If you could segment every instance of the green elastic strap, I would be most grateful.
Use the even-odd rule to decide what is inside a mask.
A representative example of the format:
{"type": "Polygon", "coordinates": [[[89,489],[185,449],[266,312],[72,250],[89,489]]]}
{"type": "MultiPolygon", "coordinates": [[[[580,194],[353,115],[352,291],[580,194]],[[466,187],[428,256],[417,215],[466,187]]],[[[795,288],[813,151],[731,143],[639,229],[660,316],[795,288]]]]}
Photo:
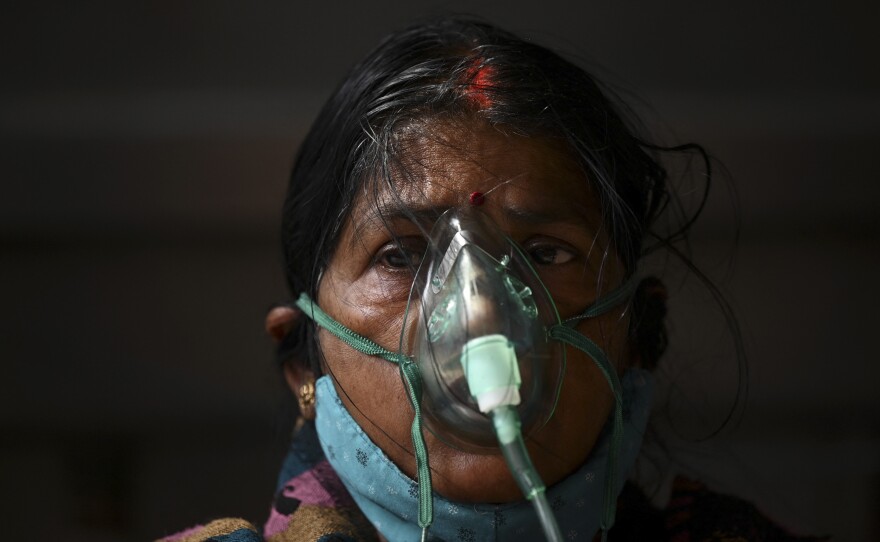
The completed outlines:
{"type": "Polygon", "coordinates": [[[593,341],[566,325],[555,325],[549,331],[550,337],[568,344],[584,352],[591,357],[604,376],[612,391],[615,403],[614,408],[610,450],[607,462],[607,474],[605,482],[604,512],[601,525],[604,541],[607,531],[614,525],[616,510],[616,498],[614,491],[616,480],[618,459],[622,443],[623,415],[621,385],[616,371],[604,353],[593,341]]]}
{"type": "Polygon", "coordinates": [[[573,327],[582,320],[595,317],[605,313],[614,307],[628,300],[635,290],[639,282],[635,275],[633,275],[619,287],[604,297],[599,299],[582,313],[576,316],[566,319],[562,324],[568,327],[573,327]]]}
{"type": "Polygon", "coordinates": [[[303,292],[295,303],[304,313],[322,327],[353,348],[368,355],[377,356],[396,364],[409,360],[407,356],[387,350],[371,340],[351,330],[338,322],[328,315],[303,292]]]}
{"type": "Polygon", "coordinates": [[[423,539],[433,519],[432,481],[429,466],[427,449],[424,441],[421,424],[422,417],[420,407],[422,390],[420,372],[418,366],[411,360],[407,360],[399,365],[402,374],[406,383],[409,398],[414,410],[414,419],[411,428],[411,437],[416,457],[418,477],[419,501],[419,515],[418,524],[423,530],[423,539]]]}
{"type": "Polygon", "coordinates": [[[406,385],[409,399],[415,414],[411,429],[411,436],[417,465],[419,496],[419,515],[418,524],[423,529],[423,539],[433,520],[432,484],[428,456],[421,425],[422,419],[420,406],[422,393],[421,378],[418,367],[410,357],[400,353],[391,352],[369,339],[349,329],[329,316],[314,303],[307,294],[302,293],[294,304],[319,325],[356,350],[365,354],[378,357],[398,365],[406,385]]]}
{"type": "Polygon", "coordinates": [[[601,348],[594,342],[574,329],[575,325],[582,320],[598,316],[629,300],[639,282],[634,274],[626,282],[606,296],[598,300],[582,313],[550,328],[549,337],[568,344],[587,354],[601,371],[611,389],[614,399],[613,421],[609,456],[607,462],[607,476],[605,482],[604,512],[601,527],[603,532],[602,541],[606,540],[608,530],[614,525],[616,512],[616,498],[614,494],[620,450],[623,437],[623,406],[621,385],[616,371],[601,348]]]}

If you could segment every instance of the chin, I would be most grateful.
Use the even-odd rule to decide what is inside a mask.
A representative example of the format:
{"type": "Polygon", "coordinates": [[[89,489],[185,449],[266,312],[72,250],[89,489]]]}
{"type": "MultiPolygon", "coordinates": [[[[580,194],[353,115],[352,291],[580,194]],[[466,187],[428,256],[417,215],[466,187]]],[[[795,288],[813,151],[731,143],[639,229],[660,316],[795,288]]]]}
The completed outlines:
{"type": "Polygon", "coordinates": [[[437,462],[432,468],[434,490],[446,498],[455,501],[469,503],[505,503],[523,500],[523,495],[510,473],[502,454],[479,455],[455,450],[439,454],[444,456],[442,460],[437,462]]]}
{"type": "MultiPolygon", "coordinates": [[[[446,498],[455,501],[469,503],[509,503],[523,500],[524,496],[510,473],[506,463],[500,452],[496,454],[475,454],[452,448],[445,444],[437,443],[437,447],[429,448],[429,454],[432,467],[432,483],[435,491],[446,498]]],[[[566,458],[551,452],[539,443],[532,441],[527,443],[531,457],[547,488],[558,482],[577,469],[587,458],[566,458]]]]}

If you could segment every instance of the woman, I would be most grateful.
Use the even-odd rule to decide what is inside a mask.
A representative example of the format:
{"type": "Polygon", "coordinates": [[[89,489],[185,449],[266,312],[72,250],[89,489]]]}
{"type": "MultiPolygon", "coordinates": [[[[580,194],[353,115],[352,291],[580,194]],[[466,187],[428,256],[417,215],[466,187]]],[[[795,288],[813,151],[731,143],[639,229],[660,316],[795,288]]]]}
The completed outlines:
{"type": "MultiPolygon", "coordinates": [[[[297,304],[277,307],[267,316],[267,328],[278,341],[285,376],[300,405],[300,420],[264,534],[267,540],[475,540],[554,537],[576,540],[610,539],[789,539],[741,501],[710,495],[699,485],[678,487],[695,504],[669,513],[651,508],[638,490],[623,484],[637,457],[649,415],[651,373],[665,347],[665,291],[660,281],[639,275],[639,260],[654,247],[670,247],[687,234],[695,216],[658,228],[671,196],[657,154],[701,150],[694,146],[663,150],[639,139],[616,106],[587,73],[548,50],[482,23],[446,18],[394,33],[353,70],[322,110],[298,154],[284,206],[283,239],[287,279],[297,304]],[[502,367],[489,356],[490,384],[474,380],[484,337],[502,337],[496,345],[514,361],[502,367]],[[693,515],[705,501],[714,503],[709,517],[693,515]],[[450,343],[453,362],[437,354],[450,343]],[[449,326],[466,339],[456,343],[449,326]],[[526,452],[519,446],[521,423],[526,452]]],[[[259,540],[255,528],[227,519],[167,539],[173,540],[259,540]]]]}

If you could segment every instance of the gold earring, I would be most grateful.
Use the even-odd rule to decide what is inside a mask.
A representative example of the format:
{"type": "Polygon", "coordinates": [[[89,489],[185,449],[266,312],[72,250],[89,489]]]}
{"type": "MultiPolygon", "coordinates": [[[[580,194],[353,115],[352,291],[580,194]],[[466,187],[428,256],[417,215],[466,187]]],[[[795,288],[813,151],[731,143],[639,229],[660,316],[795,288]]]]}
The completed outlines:
{"type": "Polygon", "coordinates": [[[310,380],[299,387],[297,395],[297,400],[301,416],[306,420],[315,420],[315,382],[310,380]]]}

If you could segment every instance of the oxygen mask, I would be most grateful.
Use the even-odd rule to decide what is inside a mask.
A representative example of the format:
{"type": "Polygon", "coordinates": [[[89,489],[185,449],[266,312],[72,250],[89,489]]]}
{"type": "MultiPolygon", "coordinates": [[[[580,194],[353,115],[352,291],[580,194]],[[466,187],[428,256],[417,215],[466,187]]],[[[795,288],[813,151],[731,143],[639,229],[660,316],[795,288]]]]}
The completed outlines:
{"type": "Polygon", "coordinates": [[[574,328],[578,322],[601,315],[629,299],[635,282],[631,279],[593,303],[581,313],[561,322],[551,297],[526,254],[483,213],[473,208],[447,210],[437,221],[429,234],[428,245],[411,288],[397,351],[391,351],[333,319],[302,292],[296,304],[309,318],[357,351],[397,364],[413,411],[411,434],[417,469],[419,511],[418,522],[424,540],[434,515],[428,454],[422,430],[426,426],[441,442],[474,453],[501,453],[525,498],[531,501],[548,540],[562,540],[540,477],[530,459],[523,440],[538,431],[553,415],[565,371],[565,345],[587,354],[603,374],[615,398],[602,508],[601,527],[605,533],[614,522],[618,474],[617,463],[623,440],[623,395],[617,371],[600,346],[574,328]]]}
{"type": "Polygon", "coordinates": [[[548,329],[560,321],[551,298],[525,254],[484,213],[470,209],[451,209],[441,216],[430,233],[427,251],[410,296],[410,311],[401,336],[401,351],[409,350],[419,368],[422,380],[422,412],[428,429],[447,444],[476,453],[497,453],[499,442],[489,414],[499,406],[511,406],[518,412],[524,436],[532,434],[544,424],[553,413],[564,372],[564,349],[559,342],[549,340],[548,329]]]}

